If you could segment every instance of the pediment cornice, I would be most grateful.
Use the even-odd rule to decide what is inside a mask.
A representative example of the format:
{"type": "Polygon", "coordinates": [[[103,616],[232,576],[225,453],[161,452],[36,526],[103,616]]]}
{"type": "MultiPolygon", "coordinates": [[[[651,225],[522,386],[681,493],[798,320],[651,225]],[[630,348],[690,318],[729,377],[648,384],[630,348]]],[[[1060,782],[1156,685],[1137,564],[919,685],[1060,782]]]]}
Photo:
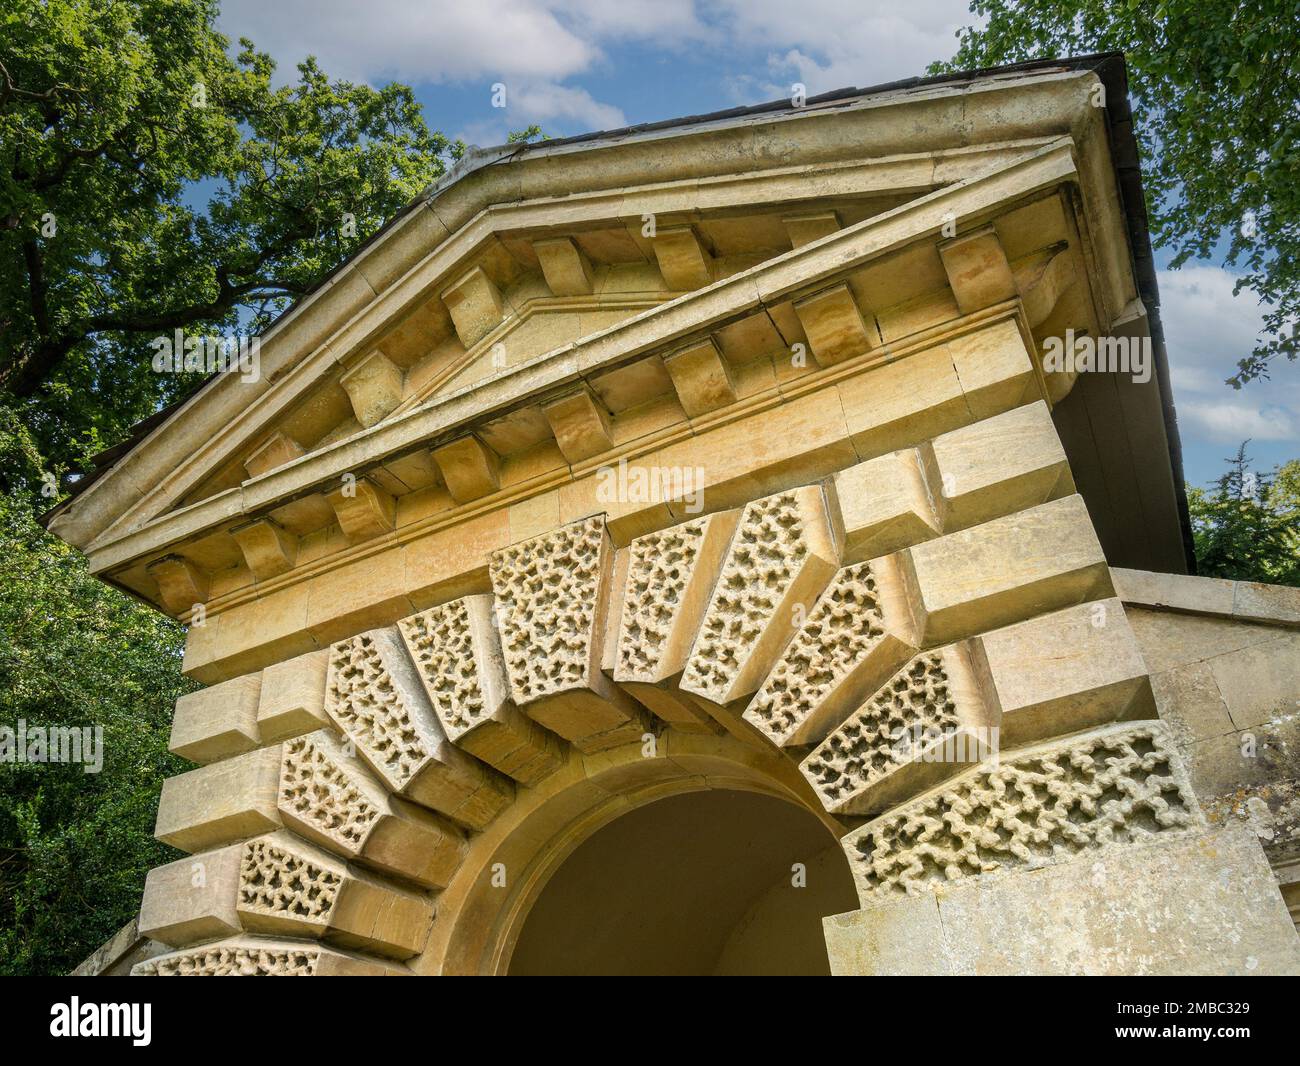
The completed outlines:
{"type": "Polygon", "coordinates": [[[997,165],[1087,123],[1086,101],[1093,74],[1062,69],[1011,78],[898,90],[797,110],[666,129],[589,142],[482,155],[479,168],[452,173],[263,337],[263,384],[251,392],[228,377],[218,377],[131,450],[69,506],[56,510],[50,527],[80,547],[137,527],[191,497],[217,460],[274,425],[323,374],[340,373],[393,321],[503,231],[566,232],[599,219],[640,218],[647,210],[671,216],[725,208],[885,192],[914,195],[997,165]]]}
{"type": "MultiPolygon", "coordinates": [[[[918,244],[932,249],[946,222],[956,215],[972,225],[1011,205],[1042,196],[1077,178],[1072,143],[1062,140],[997,171],[962,182],[773,259],[586,338],[553,350],[504,376],[448,394],[394,416],[348,438],[291,461],[219,495],[161,516],[125,536],[91,547],[92,566],[99,572],[115,572],[166,548],[247,523],[316,493],[327,493],[345,473],[362,479],[377,465],[402,455],[433,452],[456,441],[485,437],[484,426],[590,386],[599,375],[648,357],[682,351],[752,317],[769,315],[772,307],[800,300],[802,295],[827,291],[855,271],[918,244]]],[[[846,372],[864,362],[901,358],[916,347],[935,343],[946,331],[970,329],[977,318],[921,331],[909,342],[883,346],[838,368],[830,365],[814,372],[818,376],[846,372]]],[[[519,493],[507,486],[456,507],[437,521],[449,521],[519,493]]],[[[570,464],[573,476],[629,449],[609,448],[609,454],[570,464]]],[[[1028,257],[1028,277],[1042,277],[1041,255],[1028,257]]],[[[798,391],[792,385],[762,402],[777,402],[798,391]]],[[[752,403],[736,403],[731,416],[752,412],[752,403]]],[[[356,545],[347,555],[368,550],[356,545]]],[[[722,409],[713,418],[730,417],[722,409]]]]}

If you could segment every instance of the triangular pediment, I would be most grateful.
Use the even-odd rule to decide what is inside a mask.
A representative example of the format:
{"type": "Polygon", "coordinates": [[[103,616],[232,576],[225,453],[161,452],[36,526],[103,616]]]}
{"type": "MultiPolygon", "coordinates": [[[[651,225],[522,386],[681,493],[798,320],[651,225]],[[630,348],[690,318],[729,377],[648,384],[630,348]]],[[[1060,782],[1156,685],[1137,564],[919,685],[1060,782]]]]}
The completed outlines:
{"type": "MultiPolygon", "coordinates": [[[[870,355],[876,359],[969,313],[939,246],[946,237],[989,227],[1030,318],[1093,325],[1091,299],[1072,285],[1084,262],[1075,210],[1061,183],[1078,182],[1067,137],[1019,128],[1013,140],[991,119],[986,143],[936,144],[915,128],[880,152],[840,130],[798,143],[806,115],[768,120],[762,135],[787,153],[756,159],[757,126],[743,148],[726,149],[725,134],[701,130],[642,158],[642,183],[615,184],[583,150],[520,162],[508,194],[478,189],[476,203],[463,204],[476,173],[435,191],[265,337],[261,379],[250,385],[226,374],[212,381],[84,494],[56,513],[50,528],[89,550],[96,570],[172,610],[195,594],[210,599],[394,529],[403,516],[453,508],[560,467],[575,471],[607,452],[780,389],[785,379],[870,355]],[[691,155],[711,138],[724,146],[717,161],[691,155]]],[[[889,105],[925,107],[924,98],[889,105]]]]}

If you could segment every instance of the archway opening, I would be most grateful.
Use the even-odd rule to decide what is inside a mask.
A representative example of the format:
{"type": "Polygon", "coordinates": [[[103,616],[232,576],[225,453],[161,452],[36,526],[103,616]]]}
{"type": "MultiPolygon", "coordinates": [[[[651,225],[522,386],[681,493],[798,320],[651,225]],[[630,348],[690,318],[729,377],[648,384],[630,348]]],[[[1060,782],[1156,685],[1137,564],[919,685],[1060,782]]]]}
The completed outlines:
{"type": "Polygon", "coordinates": [[[734,790],[709,790],[676,795],[635,809],[602,827],[573,851],[546,884],[527,915],[510,960],[511,975],[823,975],[829,973],[821,922],[822,917],[855,909],[858,904],[846,858],[825,825],[808,810],[768,795],[734,790]]]}

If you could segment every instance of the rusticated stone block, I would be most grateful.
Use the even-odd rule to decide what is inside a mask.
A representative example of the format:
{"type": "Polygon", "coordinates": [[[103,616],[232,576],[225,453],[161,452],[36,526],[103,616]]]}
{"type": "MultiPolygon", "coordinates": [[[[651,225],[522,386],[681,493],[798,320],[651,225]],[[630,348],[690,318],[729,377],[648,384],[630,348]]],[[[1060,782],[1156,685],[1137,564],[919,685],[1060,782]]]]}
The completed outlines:
{"type": "Polygon", "coordinates": [[[524,784],[535,785],[563,764],[564,750],[561,740],[520,712],[511,701],[490,596],[470,596],[433,608],[398,622],[398,627],[430,701],[450,741],[486,763],[524,784]]]}
{"type": "Polygon", "coordinates": [[[329,658],[329,649],[322,649],[269,666],[263,670],[257,714],[258,730],[263,741],[275,741],[313,731],[329,723],[324,708],[325,692],[329,658]]]}
{"type": "Polygon", "coordinates": [[[165,944],[176,946],[236,934],[241,931],[235,896],[224,888],[239,880],[239,852],[237,848],[227,848],[219,851],[188,857],[151,870],[147,875],[139,918],[139,933],[165,944]]]}
{"type": "Polygon", "coordinates": [[[612,569],[612,549],[602,516],[568,525],[493,553],[489,567],[496,604],[496,615],[511,698],[532,719],[568,740],[586,753],[638,739],[648,727],[645,717],[633,700],[605,677],[600,668],[612,569]]]}
{"type": "Polygon", "coordinates": [[[1300,975],[1300,944],[1261,847],[1249,827],[1230,826],[1206,831],[1158,835],[1141,847],[1116,847],[1083,851],[1071,862],[1034,870],[975,878],[932,896],[890,897],[824,921],[830,968],[835,975],[1120,975],[1300,975]]]}
{"type": "Polygon", "coordinates": [[[677,683],[698,629],[740,514],[738,510],[698,518],[634,540],[627,550],[627,567],[613,678],[662,719],[687,732],[716,732],[716,724],[693,698],[677,690],[677,683]]]}
{"type": "Polygon", "coordinates": [[[930,490],[927,486],[918,449],[906,449],[887,454],[850,467],[833,475],[833,498],[838,507],[844,532],[844,562],[856,562],[878,557],[938,536],[941,528],[930,490]]]}
{"type": "Polygon", "coordinates": [[[426,696],[417,672],[395,630],[375,629],[332,646],[326,693],[326,711],[337,727],[354,743],[357,752],[391,790],[477,830],[486,826],[514,797],[510,782],[452,745],[426,696]]]}
{"type": "Polygon", "coordinates": [[[177,947],[211,931],[215,914],[223,927],[232,917],[247,932],[330,939],[345,946],[408,959],[422,948],[432,920],[432,900],[370,876],[284,831],[178,861],[154,872],[147,884],[143,915],[162,917],[163,925],[141,924],[141,932],[177,947]]]}
{"type": "Polygon", "coordinates": [[[878,898],[919,893],[940,885],[996,871],[1045,867],[1112,846],[1145,842],[1204,829],[1204,818],[1161,722],[1111,726],[1051,743],[1004,753],[999,761],[974,768],[861,827],[842,839],[863,905],[878,898]]]}
{"type": "Polygon", "coordinates": [[[281,825],[276,803],[279,782],[280,748],[277,744],[164,780],[154,834],[158,840],[191,853],[255,834],[277,829],[281,825]]]}
{"type": "Polygon", "coordinates": [[[918,654],[833,732],[802,762],[801,769],[828,811],[838,814],[871,814],[919,792],[998,749],[998,716],[980,687],[978,650],[968,642],[918,654]]]}
{"type": "Polygon", "coordinates": [[[169,751],[193,762],[207,763],[257,748],[259,741],[257,715],[261,678],[260,673],[253,673],[183,695],[176,702],[169,744],[169,751]]]}
{"type": "Polygon", "coordinates": [[[838,567],[837,547],[821,486],[806,486],[754,501],[744,508],[683,674],[682,689],[722,706],[754,692],[801,624],[805,615],[838,567]]]}
{"type": "Polygon", "coordinates": [[[1113,595],[1108,567],[1081,496],[1074,495],[908,548],[899,553],[908,594],[926,645],[934,645],[1087,600],[1113,595]]]}
{"type": "Polygon", "coordinates": [[[800,767],[831,813],[872,815],[929,787],[1001,747],[1038,741],[1123,720],[1157,717],[1151,687],[1137,643],[1117,600],[1111,599],[1072,607],[919,655],[827,737],[800,767]]]}
{"type": "Polygon", "coordinates": [[[283,823],[301,836],[343,856],[430,887],[446,887],[462,860],[466,844],[464,833],[453,824],[419,807],[391,795],[360,760],[349,754],[330,729],[288,741],[283,745],[278,804],[283,823]]]}
{"type": "Polygon", "coordinates": [[[399,964],[368,958],[309,942],[255,937],[237,937],[202,946],[156,957],[133,967],[131,976],[406,976],[411,972],[399,964]]]}
{"type": "Polygon", "coordinates": [[[237,911],[245,929],[269,934],[323,936],[349,947],[360,948],[405,959],[417,953],[424,945],[433,916],[433,904],[427,896],[410,892],[361,873],[325,852],[283,833],[244,842],[240,847],[237,911]]]}
{"type": "Polygon", "coordinates": [[[743,717],[779,746],[796,746],[820,741],[867,693],[875,691],[916,649],[917,639],[894,560],[888,557],[871,562],[853,564],[840,570],[819,597],[802,626],[745,711],[743,717]]]}
{"type": "Polygon", "coordinates": [[[939,505],[943,530],[952,532],[1053,500],[1076,491],[1066,457],[1046,404],[1041,400],[941,435],[919,449],[928,472],[928,481],[939,505]]]}
{"type": "Polygon", "coordinates": [[[1119,599],[1105,599],[1065,609],[982,635],[978,640],[987,672],[990,698],[1001,710],[1001,735],[1003,744],[1021,744],[1121,720],[1157,717],[1150,679],[1138,644],[1119,599]]]}

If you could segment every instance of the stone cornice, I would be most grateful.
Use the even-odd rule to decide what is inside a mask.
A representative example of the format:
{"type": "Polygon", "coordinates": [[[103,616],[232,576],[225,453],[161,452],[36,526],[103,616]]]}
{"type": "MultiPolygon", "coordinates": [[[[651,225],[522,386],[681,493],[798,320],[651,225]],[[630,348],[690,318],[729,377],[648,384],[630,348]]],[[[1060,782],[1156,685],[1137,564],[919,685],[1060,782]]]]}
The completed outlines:
{"type": "Polygon", "coordinates": [[[559,197],[548,225],[560,225],[583,195],[604,201],[604,211],[619,211],[624,197],[633,197],[640,214],[647,174],[682,188],[663,191],[665,210],[688,210],[724,195],[723,189],[789,180],[789,167],[772,166],[794,157],[821,174],[843,164],[841,175],[861,175],[897,156],[913,155],[889,181],[920,184],[941,179],[942,153],[982,153],[1012,142],[1076,132],[1093,119],[1086,95],[1094,76],[1085,72],[1054,72],[954,86],[934,85],[782,114],[751,116],[743,121],[688,127],[618,140],[531,150],[507,166],[489,165],[435,189],[421,208],[411,210],[316,293],[281,319],[263,338],[264,394],[275,403],[255,402],[229,378],[218,378],[172,415],[69,506],[55,510],[50,528],[84,548],[113,525],[123,525],[119,501],[124,494],[138,503],[131,510],[152,517],[190,490],[206,468],[195,457],[177,467],[176,457],[194,454],[188,443],[200,439],[223,453],[236,433],[249,434],[253,418],[269,425],[306,384],[344,358],[420,291],[432,285],[429,247],[463,258],[518,201],[559,197]],[[591,163],[575,176],[570,156],[585,152],[591,163]],[[860,160],[861,144],[871,144],[876,159],[860,160]],[[922,153],[917,155],[917,128],[927,131],[922,153]]]}
{"type": "Polygon", "coordinates": [[[381,423],[196,504],[169,513],[124,536],[91,544],[88,550],[96,572],[116,568],[167,545],[213,530],[236,518],[257,515],[321,489],[346,473],[359,475],[383,460],[448,440],[526,400],[534,402],[597,371],[681,345],[782,300],[822,286],[879,257],[919,240],[934,239],[952,216],[973,224],[1003,205],[1077,179],[1072,142],[1064,138],[1007,167],[953,185],[665,304],[657,309],[549,353],[486,385],[476,385],[381,423]]]}

